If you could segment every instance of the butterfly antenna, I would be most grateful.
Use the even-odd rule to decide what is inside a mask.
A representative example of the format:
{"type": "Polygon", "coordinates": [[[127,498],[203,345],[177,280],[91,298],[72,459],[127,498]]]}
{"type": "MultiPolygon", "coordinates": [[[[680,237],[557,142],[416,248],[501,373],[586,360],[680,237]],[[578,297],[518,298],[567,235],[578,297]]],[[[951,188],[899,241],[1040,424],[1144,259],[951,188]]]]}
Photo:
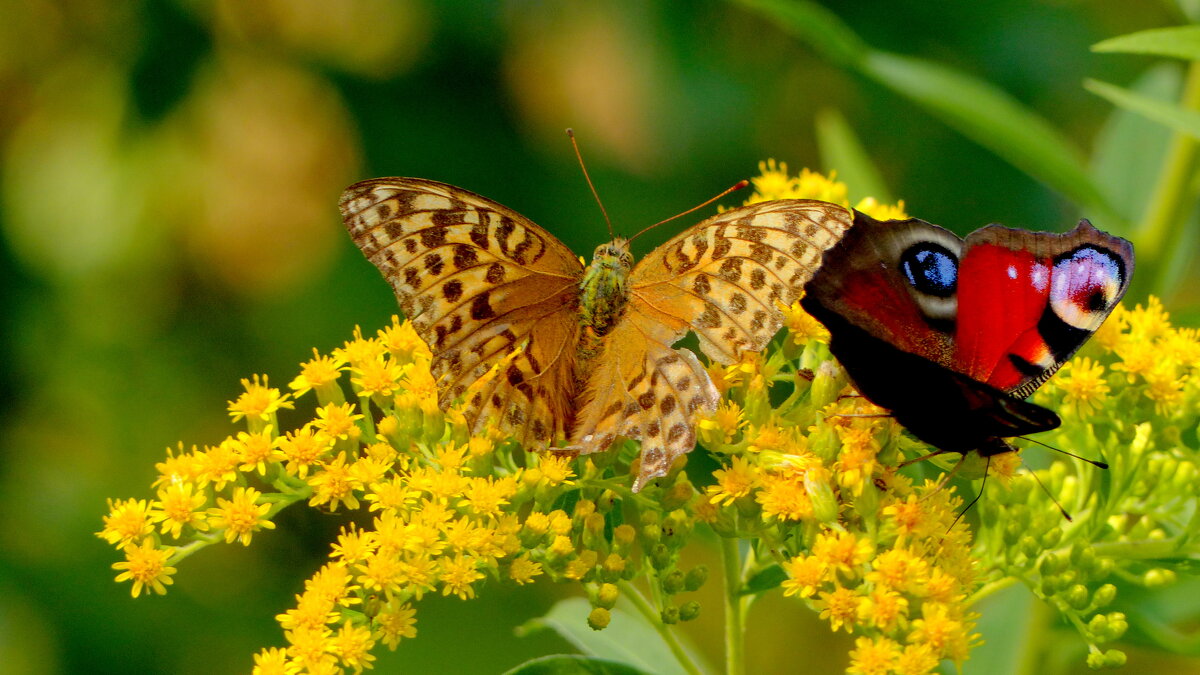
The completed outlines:
{"type": "Polygon", "coordinates": [[[594,185],[590,178],[580,151],[573,129],[567,128],[566,133],[570,139],[573,148],[586,181],[604,217],[611,238],[616,239],[611,221],[594,185]]]}
{"type": "Polygon", "coordinates": [[[991,456],[986,457],[985,472],[979,490],[974,497],[966,506],[963,510],[958,513],[948,528],[946,533],[949,533],[957,523],[979,500],[982,496],[985,488],[990,467],[991,456]]]}
{"type": "Polygon", "coordinates": [[[1109,465],[1105,462],[1097,460],[1093,460],[1058,448],[1032,438],[1024,436],[1017,436],[1023,440],[1029,441],[1062,454],[1082,461],[1088,463],[1101,469],[1108,469],[1109,465]]]}
{"type": "Polygon", "coordinates": [[[743,179],[734,185],[728,188],[717,195],[696,206],[676,215],[658,222],[652,225],[648,226],[629,238],[630,243],[641,235],[658,226],[679,218],[705,207],[731,193],[746,187],[751,183],[747,180],[743,179]]]}
{"type": "Polygon", "coordinates": [[[1071,516],[1067,511],[1055,497],[1046,487],[1034,470],[1029,467],[1022,458],[1022,464],[1025,468],[1033,477],[1042,490],[1060,511],[1064,518],[1069,522],[1074,522],[1071,516]]]}

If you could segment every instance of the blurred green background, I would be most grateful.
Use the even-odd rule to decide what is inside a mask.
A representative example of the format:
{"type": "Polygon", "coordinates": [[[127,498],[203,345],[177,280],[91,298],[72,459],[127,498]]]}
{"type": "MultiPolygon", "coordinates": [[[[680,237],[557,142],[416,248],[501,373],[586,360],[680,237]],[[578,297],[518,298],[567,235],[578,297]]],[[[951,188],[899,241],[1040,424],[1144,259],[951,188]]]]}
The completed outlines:
{"type": "MultiPolygon", "coordinates": [[[[115,552],[95,536],[108,497],[149,497],[154,464],[169,445],[216,442],[231,430],[224,405],[239,393],[238,379],[259,372],[284,387],[304,359],[342,344],[357,323],[374,332],[396,310],[389,289],[348,240],[336,210],[338,195],[351,181],[389,174],[451,182],[516,208],[586,255],[607,235],[562,130],[572,126],[617,229],[627,234],[698,203],[776,158],[798,168],[829,168],[816,120],[849,122],[889,189],[917,216],[963,233],[993,221],[1034,229],[1064,230],[1085,214],[1102,228],[1116,228],[967,138],[895,91],[833,64],[753,10],[729,3],[575,3],[403,0],[215,0],[0,0],[0,401],[0,670],[11,673],[248,673],[254,650],[283,642],[275,620],[325,557],[340,520],[297,509],[249,548],[217,546],[185,561],[169,596],[130,600],[128,587],[112,582],[115,552]]],[[[902,3],[871,1],[825,4],[872,47],[936,61],[994,84],[1036,112],[1082,150],[1112,132],[1112,105],[1080,87],[1085,76],[1129,86],[1153,68],[1170,99],[1181,68],[1150,59],[1089,53],[1089,45],[1113,35],[1180,22],[1171,5],[1148,2],[998,0],[986,3],[902,3]]],[[[570,649],[555,636],[513,637],[512,627],[545,611],[563,591],[546,585],[518,590],[488,586],[475,602],[430,598],[420,605],[419,636],[379,660],[377,671],[499,673],[537,654],[570,649]]],[[[775,598],[756,608],[750,620],[751,672],[836,672],[845,666],[849,639],[830,635],[800,604],[775,598]]],[[[1153,129],[1121,160],[1152,182],[1168,137],[1153,129]]],[[[1196,317],[1200,296],[1186,260],[1165,301],[1176,317],[1196,317]]],[[[719,600],[713,595],[690,633],[719,662],[719,600]]],[[[1147,193],[1120,182],[1116,209],[1134,221],[1147,193]]],[[[647,237],[640,253],[677,231],[668,226],[647,237]]],[[[1161,662],[1134,649],[1130,662],[1142,669],[1161,662]]],[[[1073,651],[1067,670],[1082,670],[1082,655],[1073,651]]]]}

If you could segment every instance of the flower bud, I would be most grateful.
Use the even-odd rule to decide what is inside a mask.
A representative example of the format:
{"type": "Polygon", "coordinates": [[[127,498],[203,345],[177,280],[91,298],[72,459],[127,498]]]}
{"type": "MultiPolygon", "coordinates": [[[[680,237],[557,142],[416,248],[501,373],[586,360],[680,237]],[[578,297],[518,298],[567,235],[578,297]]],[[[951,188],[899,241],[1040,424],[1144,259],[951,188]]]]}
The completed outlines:
{"type": "Polygon", "coordinates": [[[682,571],[675,569],[662,578],[662,589],[668,595],[674,595],[683,591],[685,586],[685,577],[682,571]]]}
{"type": "Polygon", "coordinates": [[[684,589],[689,592],[694,592],[703,586],[707,580],[709,574],[707,566],[703,565],[697,565],[688,572],[685,579],[684,589]]]}
{"type": "Polygon", "coordinates": [[[1050,549],[1056,547],[1062,539],[1063,534],[1062,529],[1058,527],[1054,527],[1043,534],[1041,538],[1041,544],[1044,549],[1050,549]]]}
{"type": "Polygon", "coordinates": [[[588,614],[587,622],[590,628],[597,631],[605,629],[610,624],[611,616],[609,610],[603,607],[596,607],[588,614]]]}
{"type": "Polygon", "coordinates": [[[596,511],[596,504],[592,500],[584,499],[580,499],[576,504],[573,513],[573,519],[577,525],[590,515],[596,511]]]}
{"type": "Polygon", "coordinates": [[[653,546],[649,553],[649,557],[652,565],[656,570],[663,570],[668,568],[674,563],[674,557],[666,545],[659,543],[653,546]]]}
{"type": "Polygon", "coordinates": [[[1142,578],[1142,583],[1148,588],[1160,588],[1164,586],[1172,584],[1176,581],[1176,576],[1174,571],[1163,568],[1154,568],[1145,572],[1142,578]]]}
{"type": "Polygon", "coordinates": [[[1107,606],[1115,599],[1117,592],[1117,588],[1112,584],[1104,584],[1093,593],[1092,604],[1093,608],[1098,609],[1107,606]]]}
{"type": "Polygon", "coordinates": [[[811,390],[811,403],[818,410],[836,401],[847,382],[845,371],[833,360],[822,361],[814,374],[811,390]]]}
{"type": "Polygon", "coordinates": [[[809,471],[805,475],[804,482],[806,491],[812,503],[813,511],[813,516],[819,523],[833,523],[838,519],[840,506],[837,499],[833,493],[829,480],[816,475],[818,472],[809,471]]]}
{"type": "Polygon", "coordinates": [[[679,617],[681,621],[690,621],[698,618],[700,611],[700,603],[696,601],[689,601],[681,606],[679,612],[679,617]]]}
{"type": "Polygon", "coordinates": [[[582,537],[584,545],[589,548],[606,551],[608,546],[608,541],[605,535],[605,516],[600,513],[593,512],[584,519],[582,537]]]}
{"type": "Polygon", "coordinates": [[[664,624],[670,625],[678,623],[680,616],[680,612],[679,608],[671,606],[663,609],[661,613],[661,619],[664,624]]]}
{"type": "Polygon", "coordinates": [[[694,528],[694,523],[691,515],[681,508],[670,512],[663,523],[663,532],[666,542],[674,549],[682,548],[694,528]]]}
{"type": "Polygon", "coordinates": [[[615,584],[609,583],[602,583],[596,594],[596,602],[597,606],[607,609],[611,609],[615,604],[619,596],[619,589],[615,584]]]}
{"type": "Polygon", "coordinates": [[[623,555],[627,555],[631,547],[637,536],[637,532],[633,526],[626,523],[618,526],[613,531],[613,540],[614,550],[623,555]]]}
{"type": "Polygon", "coordinates": [[[689,503],[695,493],[695,490],[689,481],[681,475],[681,479],[676,481],[666,493],[662,497],[662,506],[664,511],[673,511],[682,507],[689,503]]]}
{"type": "Polygon", "coordinates": [[[1029,558],[1035,558],[1042,550],[1040,543],[1037,539],[1029,535],[1025,535],[1020,538],[1019,549],[1029,558]]]}
{"type": "Polygon", "coordinates": [[[610,553],[605,559],[602,565],[601,576],[606,581],[614,581],[620,578],[625,571],[627,566],[627,560],[623,557],[615,553],[610,553]]]}
{"type": "Polygon", "coordinates": [[[605,514],[611,512],[618,500],[618,496],[613,490],[605,490],[596,501],[596,506],[598,511],[605,514]]]}
{"type": "Polygon", "coordinates": [[[1065,602],[1074,609],[1082,611],[1089,605],[1089,596],[1087,587],[1081,584],[1075,584],[1068,589],[1063,595],[1065,602]]]}

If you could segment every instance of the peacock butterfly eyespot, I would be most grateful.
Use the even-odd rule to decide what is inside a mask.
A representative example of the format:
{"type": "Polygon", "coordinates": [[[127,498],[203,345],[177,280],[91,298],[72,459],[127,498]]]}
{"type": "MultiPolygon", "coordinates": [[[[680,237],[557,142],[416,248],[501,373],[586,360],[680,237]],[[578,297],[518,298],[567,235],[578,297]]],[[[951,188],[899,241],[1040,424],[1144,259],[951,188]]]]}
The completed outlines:
{"type": "Polygon", "coordinates": [[[1050,292],[1051,307],[1061,320],[1074,327],[1086,330],[1094,330],[1115,304],[1124,285],[1125,272],[1122,260],[1111,253],[1089,244],[1081,246],[1057,257],[1055,261],[1052,286],[1050,292]]]}
{"type": "Polygon", "coordinates": [[[910,247],[901,255],[899,263],[903,273],[912,287],[922,293],[941,298],[948,298],[956,293],[958,266],[958,258],[950,251],[939,244],[930,242],[921,242],[910,247]]]}

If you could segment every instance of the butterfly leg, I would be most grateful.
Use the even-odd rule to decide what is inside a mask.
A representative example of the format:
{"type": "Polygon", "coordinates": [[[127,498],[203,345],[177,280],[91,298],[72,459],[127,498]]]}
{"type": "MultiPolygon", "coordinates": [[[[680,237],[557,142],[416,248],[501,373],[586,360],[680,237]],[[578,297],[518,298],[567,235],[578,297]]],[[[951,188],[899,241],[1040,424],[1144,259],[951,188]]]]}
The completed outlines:
{"type": "MultiPolygon", "coordinates": [[[[985,489],[991,457],[987,455],[984,475],[979,490],[975,496],[956,516],[950,525],[947,529],[947,533],[949,533],[966,512],[970,510],[981,497],[985,489]]],[[[963,460],[967,457],[964,455],[963,460]]],[[[957,471],[958,464],[955,468],[957,471]]],[[[962,460],[959,463],[961,466],[962,460]]],[[[947,480],[950,478],[947,475],[947,480]]]]}
{"type": "MultiPolygon", "coordinates": [[[[936,451],[911,459],[905,461],[898,465],[897,468],[903,468],[909,465],[919,462],[924,461],[948,452],[944,450],[936,450],[936,451]]],[[[955,471],[958,468],[956,464],[955,471]]]]}

